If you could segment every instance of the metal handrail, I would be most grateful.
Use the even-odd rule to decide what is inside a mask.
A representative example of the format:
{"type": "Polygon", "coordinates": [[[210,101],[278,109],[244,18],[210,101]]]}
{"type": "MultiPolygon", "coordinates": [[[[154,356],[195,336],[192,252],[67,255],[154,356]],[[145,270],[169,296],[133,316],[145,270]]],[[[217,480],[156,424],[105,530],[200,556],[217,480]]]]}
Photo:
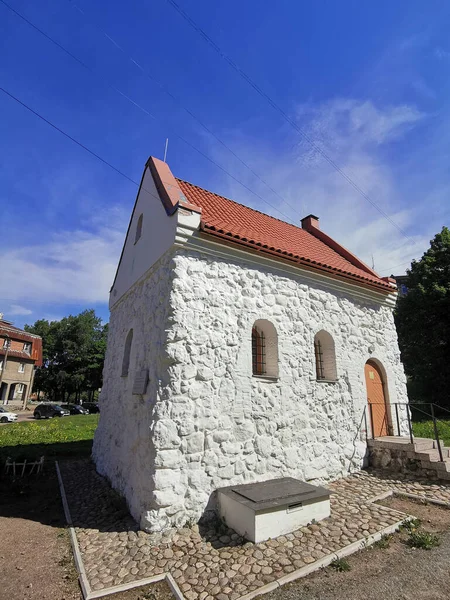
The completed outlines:
{"type": "Polygon", "coordinates": [[[442,406],[435,403],[417,402],[412,402],[407,404],[410,406],[425,405],[432,405],[440,409],[441,410],[443,410],[450,414],[450,409],[448,409],[442,406]]]}
{"type": "MultiPolygon", "coordinates": [[[[435,417],[434,407],[444,408],[434,403],[403,403],[399,402],[386,405],[385,403],[369,403],[369,409],[371,420],[372,438],[374,438],[373,413],[372,405],[396,406],[395,407],[397,426],[399,436],[401,435],[398,411],[398,406],[405,406],[408,408],[407,412],[408,426],[411,443],[415,442],[412,429],[411,414],[411,408],[412,408],[428,417],[430,417],[433,423],[434,437],[437,445],[440,461],[443,462],[443,455],[437,422],[449,428],[449,424],[435,417]],[[418,405],[430,406],[431,413],[427,412],[418,407],[418,405]]],[[[443,408],[446,412],[450,413],[450,410],[443,408]]],[[[365,409],[363,414],[366,414],[365,409]]]]}

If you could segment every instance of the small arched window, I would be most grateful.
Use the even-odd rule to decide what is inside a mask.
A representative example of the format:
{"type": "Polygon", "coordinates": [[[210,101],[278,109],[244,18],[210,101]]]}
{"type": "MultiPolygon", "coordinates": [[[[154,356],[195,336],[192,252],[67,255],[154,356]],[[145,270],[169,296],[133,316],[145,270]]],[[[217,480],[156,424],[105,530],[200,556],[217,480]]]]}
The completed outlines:
{"type": "Polygon", "coordinates": [[[321,330],[315,336],[314,341],[316,372],[317,380],[335,381],[337,377],[335,346],[333,338],[328,332],[321,330]]]}
{"type": "Polygon", "coordinates": [[[139,217],[136,228],[135,237],[135,241],[134,243],[136,244],[140,238],[142,234],[143,219],[143,215],[142,213],[139,217]]]}
{"type": "Polygon", "coordinates": [[[255,376],[271,377],[275,378],[278,377],[278,346],[277,333],[273,324],[266,320],[257,320],[254,324],[252,330],[252,371],[255,376]]]}
{"type": "Polygon", "coordinates": [[[132,343],[133,337],[133,329],[129,330],[125,343],[123,358],[122,367],[122,371],[121,376],[124,377],[128,376],[130,360],[132,343]]]}

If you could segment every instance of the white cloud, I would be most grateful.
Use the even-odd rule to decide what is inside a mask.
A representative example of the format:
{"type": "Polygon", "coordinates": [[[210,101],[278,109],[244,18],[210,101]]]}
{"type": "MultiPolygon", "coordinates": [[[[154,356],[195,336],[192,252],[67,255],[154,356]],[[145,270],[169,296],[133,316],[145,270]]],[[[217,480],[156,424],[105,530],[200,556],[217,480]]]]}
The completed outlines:
{"type": "Polygon", "coordinates": [[[29,309],[19,305],[15,304],[11,304],[9,308],[8,313],[10,315],[19,315],[26,316],[32,314],[33,311],[29,309]]]}
{"type": "MultiPolygon", "coordinates": [[[[352,99],[338,98],[319,106],[309,105],[300,105],[297,110],[297,118],[299,122],[307,131],[308,136],[319,146],[325,146],[330,152],[334,150],[343,158],[356,152],[366,151],[375,146],[381,145],[399,138],[415,125],[424,115],[413,106],[404,105],[379,108],[371,100],[359,101],[352,99]]],[[[308,142],[304,140],[304,153],[314,152],[308,142]]]]}
{"type": "MultiPolygon", "coordinates": [[[[401,162],[396,152],[390,152],[396,143],[401,143],[404,152],[405,135],[426,117],[416,107],[407,105],[381,107],[370,101],[339,98],[319,106],[305,105],[298,106],[296,118],[309,137],[339,165],[412,239],[407,239],[378,212],[308,143],[290,130],[282,129],[285,150],[275,149],[273,140],[279,132],[272,132],[270,141],[249,138],[237,130],[225,137],[234,150],[264,178],[290,205],[284,204],[244,168],[217,146],[212,147],[221,163],[247,185],[276,205],[296,223],[308,213],[317,214],[324,230],[370,265],[373,257],[376,270],[387,276],[395,266],[397,274],[403,271],[412,258],[421,256],[431,238],[440,228],[429,207],[443,205],[442,197],[448,198],[448,189],[432,187],[424,176],[415,192],[422,202],[418,203],[405,196],[399,169],[401,162]]],[[[27,311],[29,306],[38,305],[47,313],[49,305],[106,303],[119,258],[130,214],[121,207],[111,207],[93,214],[91,204],[91,212],[76,231],[60,231],[33,245],[9,249],[0,255],[1,299],[10,303],[12,311],[27,311]]],[[[280,218],[276,211],[256,199],[237,184],[227,181],[226,187],[218,185],[215,190],[280,218]]],[[[27,315],[32,312],[10,312],[10,314],[27,315]]],[[[420,166],[420,155],[414,158],[420,166]]]]}
{"type": "Polygon", "coordinates": [[[437,58],[441,60],[450,60],[450,52],[438,47],[438,48],[435,49],[434,53],[437,58]]]}
{"type": "Polygon", "coordinates": [[[88,303],[107,302],[109,290],[113,280],[124,237],[124,231],[113,227],[100,227],[94,233],[81,230],[73,231],[62,231],[51,236],[40,244],[13,249],[3,253],[0,257],[0,269],[2,281],[1,297],[12,302],[32,301],[38,303],[88,303]]]}
{"type": "MultiPolygon", "coordinates": [[[[288,202],[283,204],[262,184],[241,168],[238,177],[246,184],[290,216],[293,222],[299,223],[301,217],[311,213],[319,215],[322,229],[370,265],[374,260],[376,270],[383,275],[390,274],[389,269],[421,255],[427,246],[430,238],[440,227],[433,218],[423,219],[424,205],[432,192],[424,180],[422,204],[412,202],[404,194],[403,182],[398,173],[402,163],[401,154],[394,151],[401,146],[403,154],[408,133],[427,117],[415,107],[407,105],[389,106],[377,106],[373,101],[339,98],[320,105],[300,105],[296,115],[299,126],[321,151],[326,153],[407,235],[408,239],[384,217],[304,138],[297,139],[287,150],[274,152],[269,144],[264,145],[262,139],[250,140],[242,134],[231,134],[229,144],[288,202]]],[[[238,201],[242,201],[280,218],[279,214],[247,193],[238,184],[230,184],[225,193],[238,201]]],[[[221,162],[230,161],[230,171],[237,167],[225,153],[217,149],[221,162]]],[[[293,138],[293,130],[285,129],[286,142],[293,138]]],[[[396,273],[405,271],[406,265],[396,273]]]]}

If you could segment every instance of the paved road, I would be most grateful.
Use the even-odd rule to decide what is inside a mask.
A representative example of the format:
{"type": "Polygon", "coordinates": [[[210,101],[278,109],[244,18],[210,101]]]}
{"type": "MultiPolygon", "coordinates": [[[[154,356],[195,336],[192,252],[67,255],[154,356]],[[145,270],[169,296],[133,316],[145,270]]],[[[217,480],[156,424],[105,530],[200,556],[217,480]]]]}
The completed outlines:
{"type": "MultiPolygon", "coordinates": [[[[22,412],[16,413],[18,417],[17,421],[19,422],[26,421],[33,421],[34,419],[33,415],[33,411],[24,411],[26,412],[22,412]]],[[[8,405],[4,405],[2,404],[1,406],[8,410],[8,405]]],[[[8,423],[4,423],[6,424],[0,424],[1,425],[8,425],[8,423]]],[[[14,412],[16,411],[12,411],[10,412],[14,412]]]]}

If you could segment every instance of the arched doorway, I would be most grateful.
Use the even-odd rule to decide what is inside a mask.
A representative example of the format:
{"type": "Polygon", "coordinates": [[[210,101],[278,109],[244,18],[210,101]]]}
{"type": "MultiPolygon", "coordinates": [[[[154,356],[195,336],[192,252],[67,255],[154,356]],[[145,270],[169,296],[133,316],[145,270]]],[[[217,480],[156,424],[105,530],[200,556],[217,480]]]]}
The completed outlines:
{"type": "Polygon", "coordinates": [[[368,404],[369,416],[371,421],[372,433],[372,437],[379,437],[389,435],[390,426],[389,417],[387,406],[386,389],[384,376],[380,367],[374,360],[368,360],[365,365],[365,376],[368,404]]]}

